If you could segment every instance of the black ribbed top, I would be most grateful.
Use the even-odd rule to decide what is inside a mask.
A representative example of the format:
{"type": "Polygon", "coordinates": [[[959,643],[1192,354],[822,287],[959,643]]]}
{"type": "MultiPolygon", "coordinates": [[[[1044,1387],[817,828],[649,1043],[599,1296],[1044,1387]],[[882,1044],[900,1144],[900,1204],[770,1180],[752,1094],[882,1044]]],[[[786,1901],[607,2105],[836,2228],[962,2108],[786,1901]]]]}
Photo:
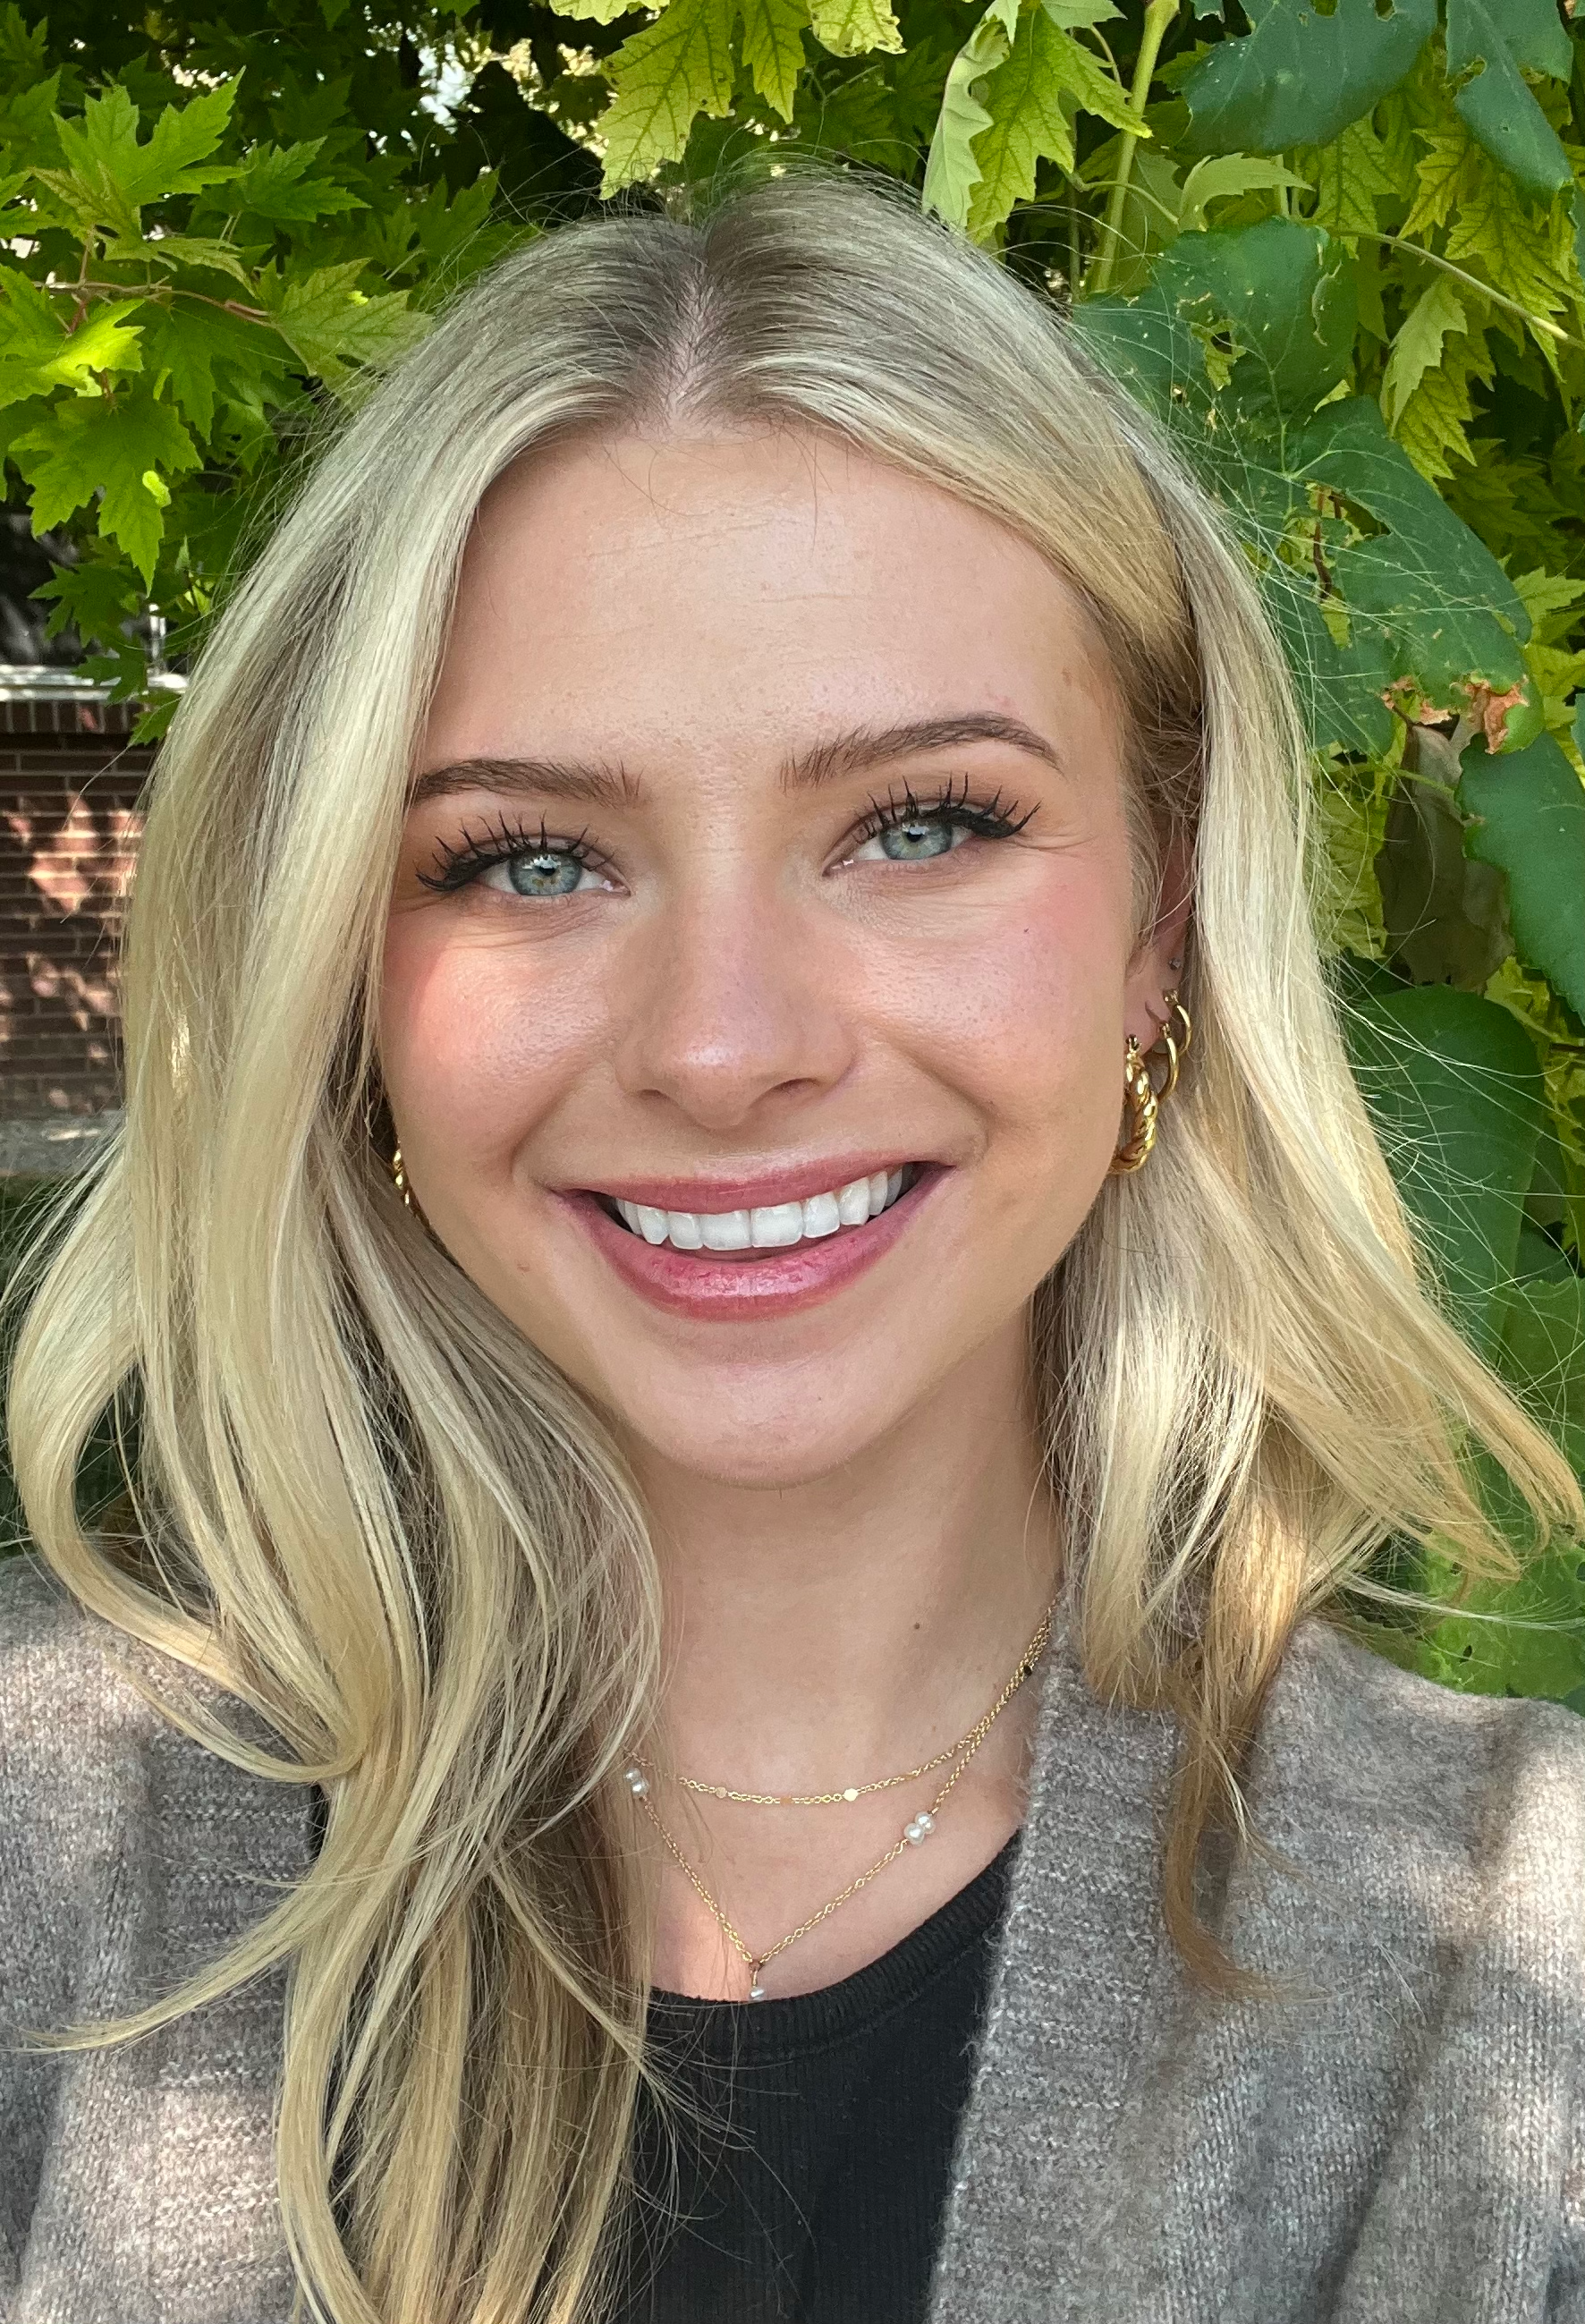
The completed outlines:
{"type": "Polygon", "coordinates": [[[652,2050],[675,2094],[668,2140],[652,2101],[642,2102],[634,2154],[640,2198],[617,2324],[923,2324],[958,2125],[966,2098],[1018,1836],[981,1875],[889,1953],[834,1986],[807,1995],[758,2003],[718,2003],[656,1992],[649,2015],[652,2050]]]}

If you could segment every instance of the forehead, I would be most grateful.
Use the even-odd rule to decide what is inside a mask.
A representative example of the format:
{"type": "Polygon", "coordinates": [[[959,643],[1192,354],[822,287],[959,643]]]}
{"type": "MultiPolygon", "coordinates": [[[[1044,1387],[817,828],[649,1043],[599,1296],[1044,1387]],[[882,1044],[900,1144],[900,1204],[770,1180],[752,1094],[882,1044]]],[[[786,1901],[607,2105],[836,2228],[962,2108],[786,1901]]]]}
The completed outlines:
{"type": "Polygon", "coordinates": [[[706,730],[715,749],[736,729],[747,747],[788,727],[935,715],[971,708],[1110,729],[1111,685],[1103,653],[1083,603],[1027,540],[954,495],[834,440],[786,429],[737,434],[580,440],[525,460],[497,481],[481,508],[469,541],[431,721],[430,745],[452,754],[589,743],[620,751],[664,740],[674,748],[706,730]]]}

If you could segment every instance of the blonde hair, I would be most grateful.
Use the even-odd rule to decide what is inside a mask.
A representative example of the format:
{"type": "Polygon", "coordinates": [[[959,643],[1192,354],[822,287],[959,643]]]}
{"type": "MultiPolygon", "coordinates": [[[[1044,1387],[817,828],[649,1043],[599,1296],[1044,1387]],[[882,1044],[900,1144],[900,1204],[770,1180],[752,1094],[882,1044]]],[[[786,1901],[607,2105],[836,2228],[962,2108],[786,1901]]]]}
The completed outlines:
{"type": "Polygon", "coordinates": [[[1142,928],[1155,917],[1162,837],[1191,834],[1197,857],[1186,994],[1196,1043],[1147,1168],[1111,1181],[1037,1303],[1032,1333],[1051,1474],[1067,1523],[1074,1634],[1098,1693],[1176,1710],[1184,1735],[1164,1870],[1166,1922],[1194,1975],[1236,1989],[1239,1974],[1194,1914],[1193,1865],[1210,1823],[1239,1817],[1238,1758],[1297,1618],[1356,1587],[1385,1537],[1433,1536],[1468,1573],[1511,1572],[1465,1476],[1471,1443],[1504,1465],[1544,1530],[1581,1514],[1564,1462],[1439,1314],[1350,1073],[1311,929],[1304,736],[1282,658],[1235,537],[1147,420],[1083,355],[1055,312],[902,197],[797,173],[750,184],[697,218],[634,214],[548,234],[471,288],[333,446],[217,626],[163,752],[137,875],[125,957],[126,1129],[77,1207],[24,1316],[11,1379],[10,1434],[27,1519],[43,1556],[89,1608],[253,1705],[281,1738],[272,1753],[193,1705],[170,1711],[239,1767],[329,1790],[328,1831],[313,1869],[224,1961],[131,2026],[79,2032],[85,2043],[149,2029],[282,1959],[290,1964],[278,2164],[285,2234],[309,2305],[336,2324],[565,2324],[598,2314],[643,2056],[647,1908],[611,1812],[613,1774],[647,1720],[657,1671],[658,1585],[642,1514],[613,1449],[583,1401],[401,1210],[382,1162],[373,1001],[406,788],[475,510],[507,464],[574,431],[775,424],[828,432],[975,505],[1037,545],[1091,608],[1117,677],[1137,810],[1142,928]],[[107,1409],[136,1418],[128,1538],[85,1527],[73,1498],[79,1456],[107,1409]]]}

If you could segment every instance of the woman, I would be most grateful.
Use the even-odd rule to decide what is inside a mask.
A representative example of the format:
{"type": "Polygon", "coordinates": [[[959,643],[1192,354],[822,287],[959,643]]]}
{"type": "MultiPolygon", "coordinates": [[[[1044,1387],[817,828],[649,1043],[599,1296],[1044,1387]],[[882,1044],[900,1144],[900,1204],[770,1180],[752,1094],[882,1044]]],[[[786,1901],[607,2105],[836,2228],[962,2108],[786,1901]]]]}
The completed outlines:
{"type": "Polygon", "coordinates": [[[305,2310],[339,2324],[561,2319],[1411,2319],[1585,2318],[1585,2158],[1575,2146],[1585,1951],[1585,1730],[1557,1707],[1456,1698],[1374,1658],[1327,1620],[1387,1536],[1435,1535],[1471,1573],[1502,1570],[1462,1466],[1483,1445],[1549,1528],[1581,1517],[1563,1463],[1426,1300],[1306,929],[1301,730],[1248,569],[1208,503],[1042,303],[901,202],[844,183],[780,178],[690,224],[642,217],[558,231],[488,276],[349,426],[221,623],[161,761],[128,937],[126,1126],[29,1307],[11,1388],[15,1463],[40,1556],[5,1572],[4,1904],[13,2026],[4,2112],[7,2316],[272,2320],[305,2310]],[[106,1405],[136,1424],[130,1524],[80,1526],[73,1464],[106,1405]]]}

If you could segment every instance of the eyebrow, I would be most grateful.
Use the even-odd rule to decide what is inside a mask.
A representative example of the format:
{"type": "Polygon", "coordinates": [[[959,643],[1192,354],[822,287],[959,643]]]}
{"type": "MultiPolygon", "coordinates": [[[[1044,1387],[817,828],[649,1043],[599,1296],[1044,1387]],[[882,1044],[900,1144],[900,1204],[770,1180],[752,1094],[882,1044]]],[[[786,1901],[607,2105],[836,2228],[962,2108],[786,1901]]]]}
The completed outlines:
{"type": "Polygon", "coordinates": [[[793,790],[811,788],[903,758],[935,751],[961,749],[974,742],[1001,742],[1042,760],[1061,774],[1067,769],[1056,748],[1035,729],[1016,717],[988,712],[973,712],[897,724],[881,730],[859,727],[788,757],[780,772],[783,788],[793,790]]]}
{"type": "MultiPolygon", "coordinates": [[[[971,712],[896,724],[884,728],[856,727],[788,755],[780,770],[781,786],[790,791],[813,789],[857,773],[922,753],[963,748],[973,742],[998,742],[1017,748],[1065,775],[1066,764],[1054,744],[1021,719],[996,713],[971,712]]],[[[619,763],[487,755],[450,762],[416,776],[409,792],[409,807],[475,788],[556,798],[604,807],[633,806],[641,798],[641,785],[619,763]]]]}

